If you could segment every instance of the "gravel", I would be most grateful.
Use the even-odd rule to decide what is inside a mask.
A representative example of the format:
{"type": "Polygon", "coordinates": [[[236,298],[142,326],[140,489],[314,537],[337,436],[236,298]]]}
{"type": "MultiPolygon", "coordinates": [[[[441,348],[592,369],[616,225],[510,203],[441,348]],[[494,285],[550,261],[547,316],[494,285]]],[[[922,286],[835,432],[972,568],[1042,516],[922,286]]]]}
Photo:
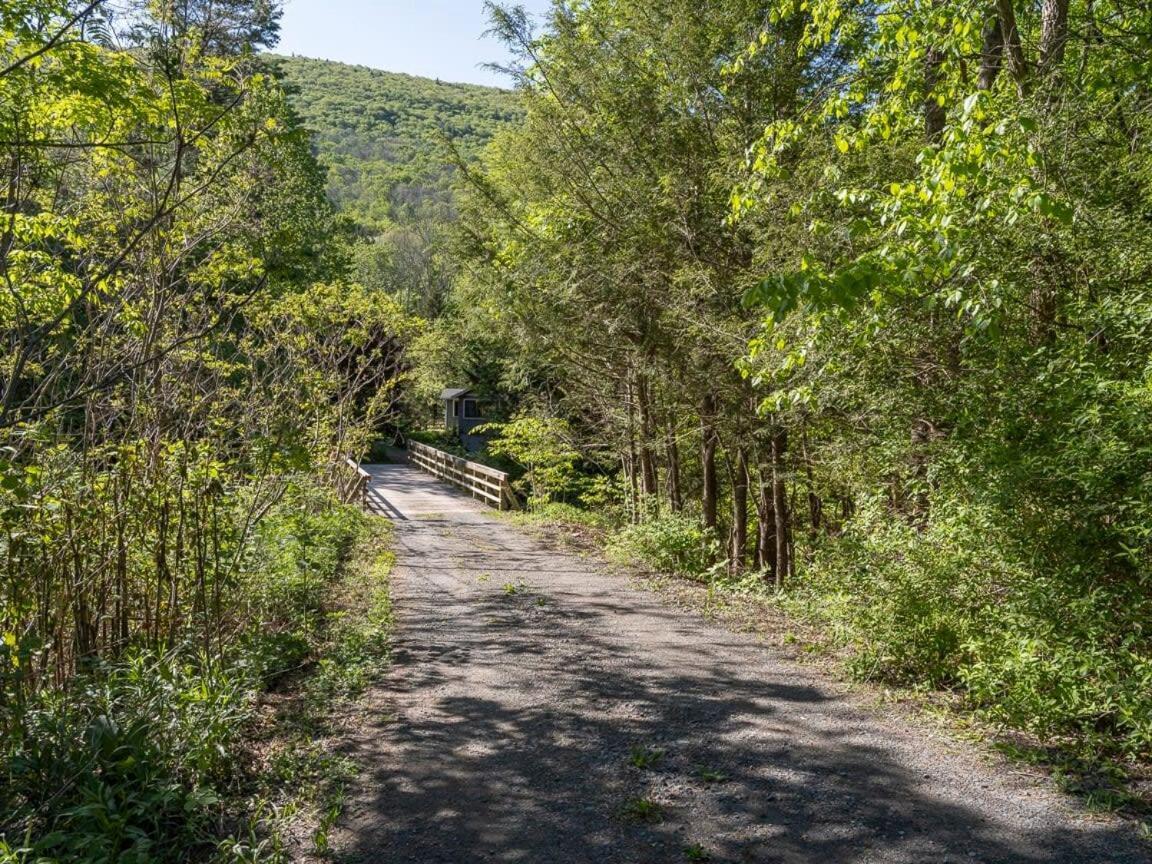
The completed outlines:
{"type": "Polygon", "coordinates": [[[1152,861],[1148,846],[1122,821],[1091,815],[1029,770],[865,705],[822,677],[745,634],[734,633],[685,610],[671,608],[594,558],[566,551],[500,520],[475,503],[407,465],[373,466],[372,506],[395,520],[397,562],[392,583],[397,625],[393,670],[370,695],[348,752],[365,767],[333,843],[340,860],[400,864],[503,862],[570,864],[679,861],[951,864],[1037,862],[1121,864],[1152,861]]]}

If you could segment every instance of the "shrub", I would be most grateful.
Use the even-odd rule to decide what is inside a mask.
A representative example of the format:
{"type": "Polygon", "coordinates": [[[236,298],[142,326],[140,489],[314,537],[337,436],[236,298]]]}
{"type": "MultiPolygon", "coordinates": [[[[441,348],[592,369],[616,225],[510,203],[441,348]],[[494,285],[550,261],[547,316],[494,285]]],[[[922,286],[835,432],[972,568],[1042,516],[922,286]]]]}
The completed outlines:
{"type": "Polygon", "coordinates": [[[497,437],[488,443],[487,451],[495,456],[509,459],[525,469],[524,484],[527,488],[530,507],[537,507],[575,491],[581,483],[576,467],[579,454],[571,442],[571,431],[566,421],[553,417],[537,417],[522,413],[510,422],[501,424],[487,424],[474,430],[479,434],[496,433],[497,437]]]}
{"type": "Polygon", "coordinates": [[[232,592],[221,598],[230,627],[214,634],[190,629],[187,640],[168,649],[142,645],[130,648],[118,659],[89,662],[65,688],[33,690],[20,706],[7,706],[12,733],[0,741],[0,861],[156,862],[189,860],[218,848],[221,834],[238,826],[249,833],[245,806],[233,799],[242,775],[239,746],[263,685],[309,658],[324,622],[322,601],[365,518],[352,508],[332,507],[324,494],[295,488],[262,521],[241,561],[232,592]]]}
{"type": "Polygon", "coordinates": [[[638,563],[655,571],[696,578],[707,571],[718,555],[716,542],[696,519],[681,514],[665,514],[645,522],[624,527],[609,540],[608,551],[613,556],[638,563]]]}
{"type": "Polygon", "coordinates": [[[904,684],[926,683],[936,686],[955,683],[965,658],[967,642],[990,589],[988,549],[966,543],[940,523],[924,534],[900,518],[889,515],[878,501],[864,508],[841,537],[825,538],[816,545],[799,583],[784,597],[785,606],[826,623],[835,641],[855,647],[852,665],[857,674],[904,684]]]}
{"type": "Polygon", "coordinates": [[[31,850],[38,856],[71,861],[110,862],[147,862],[184,859],[190,851],[214,846],[216,826],[224,814],[220,791],[231,777],[234,742],[255,706],[255,681],[234,667],[223,667],[202,656],[190,662],[181,650],[162,653],[142,651],[113,666],[93,670],[64,695],[39,695],[25,714],[26,734],[4,751],[9,790],[4,801],[8,820],[21,825],[32,839],[31,850]]]}
{"type": "Polygon", "coordinates": [[[823,538],[810,550],[799,578],[782,599],[785,608],[822,623],[835,642],[852,648],[851,668],[859,675],[911,686],[953,686],[987,717],[1090,756],[1146,757],[1152,753],[1152,660],[1146,623],[1152,619],[1152,601],[1140,590],[1121,581],[1112,584],[1074,572],[1041,572],[1003,538],[1010,533],[970,505],[950,513],[939,508],[928,528],[914,528],[876,502],[862,509],[840,537],[823,538]]]}

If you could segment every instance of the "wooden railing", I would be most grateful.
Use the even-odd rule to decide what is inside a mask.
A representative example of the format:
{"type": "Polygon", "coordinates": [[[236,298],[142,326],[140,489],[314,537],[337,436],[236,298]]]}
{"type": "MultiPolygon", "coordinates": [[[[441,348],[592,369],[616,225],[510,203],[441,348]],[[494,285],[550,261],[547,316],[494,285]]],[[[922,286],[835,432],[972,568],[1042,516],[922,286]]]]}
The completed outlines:
{"type": "Polygon", "coordinates": [[[409,461],[427,472],[460,488],[500,510],[518,508],[518,502],[509,482],[509,474],[414,441],[409,441],[408,446],[409,461]]]}
{"type": "Polygon", "coordinates": [[[369,485],[371,477],[359,464],[350,458],[346,458],[339,466],[338,479],[338,494],[343,503],[349,504],[353,503],[362,504],[366,502],[369,485]]]}

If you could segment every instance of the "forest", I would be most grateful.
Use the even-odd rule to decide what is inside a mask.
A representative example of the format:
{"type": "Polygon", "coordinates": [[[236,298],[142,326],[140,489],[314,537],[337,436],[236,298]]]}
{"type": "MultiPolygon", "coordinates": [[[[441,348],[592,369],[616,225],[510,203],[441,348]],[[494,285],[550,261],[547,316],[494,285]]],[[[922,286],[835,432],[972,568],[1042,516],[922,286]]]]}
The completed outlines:
{"type": "Polygon", "coordinates": [[[312,136],[312,148],[325,167],[327,195],[345,222],[344,228],[362,241],[351,245],[352,273],[363,286],[397,296],[406,308],[424,318],[438,318],[458,267],[450,248],[457,214],[454,182],[456,165],[474,160],[499,130],[523,116],[514,93],[493,88],[445,82],[327,61],[264,54],[280,76],[291,104],[312,136]]]}
{"type": "Polygon", "coordinates": [[[768,604],[858,677],[945,705],[1104,807],[1146,814],[1152,744],[1152,127],[1152,9],[1115,0],[708,0],[558,0],[543,20],[492,2],[491,24],[513,53],[507,92],[274,55],[280,10],[273,0],[8,0],[0,5],[0,281],[0,862],[287,861],[294,818],[311,813],[311,844],[323,852],[348,769],[324,744],[331,705],[362,690],[388,657],[388,526],[347,505],[348,464],[381,440],[432,439],[438,391],[468,385],[491,400],[486,461],[512,469],[533,520],[586,527],[613,557],[768,604]]]}
{"type": "Polygon", "coordinates": [[[536,509],[605,527],[609,546],[633,558],[732,592],[758,594],[812,626],[858,677],[942,695],[1011,737],[1019,755],[1059,760],[1069,785],[1122,804],[1139,790],[1152,749],[1152,332],[1149,151],[1152,17],[1146,8],[1111,2],[934,2],[595,0],[558,4],[542,28],[515,8],[491,6],[494,24],[520,59],[514,71],[526,119],[499,135],[464,185],[458,246],[461,268],[439,320],[413,351],[443,382],[487,388],[508,415],[490,449],[529,466],[536,509]]]}
{"type": "Polygon", "coordinates": [[[360,685],[385,649],[387,560],[366,557],[358,541],[385,532],[342,503],[346,454],[357,451],[397,404],[404,344],[418,326],[396,300],[353,283],[347,236],[324,193],[324,174],[280,82],[254,50],[275,40],[279,11],[273,4],[232,0],[180,3],[21,0],[0,4],[0,148],[2,155],[0,449],[0,862],[283,861],[282,827],[296,810],[318,811],[317,846],[343,770],[322,746],[326,706],[360,685]],[[260,695],[288,677],[303,675],[297,709],[282,711],[260,695]],[[351,571],[364,601],[344,616],[334,597],[351,571]]]}
{"type": "Polygon", "coordinates": [[[360,233],[375,234],[426,213],[432,215],[452,205],[453,156],[474,157],[501,128],[518,120],[522,114],[516,95],[507,90],[446,82],[327,61],[265,54],[276,66],[292,104],[306,127],[314,132],[313,145],[327,172],[328,196],[342,214],[353,219],[360,233]]]}

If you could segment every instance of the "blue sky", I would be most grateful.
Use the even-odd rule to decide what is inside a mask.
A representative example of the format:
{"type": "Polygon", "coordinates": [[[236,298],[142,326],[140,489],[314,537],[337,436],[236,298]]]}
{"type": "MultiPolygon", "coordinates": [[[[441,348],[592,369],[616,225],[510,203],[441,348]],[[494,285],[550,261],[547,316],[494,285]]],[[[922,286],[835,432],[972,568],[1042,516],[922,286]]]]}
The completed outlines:
{"type": "MultiPolygon", "coordinates": [[[[508,57],[499,41],[482,35],[488,27],[481,0],[285,0],[281,40],[276,52],[327,59],[452,81],[509,86],[507,78],[480,68],[484,62],[504,62],[508,57]]],[[[550,5],[549,0],[519,0],[530,13],[544,12],[550,5]]]]}

